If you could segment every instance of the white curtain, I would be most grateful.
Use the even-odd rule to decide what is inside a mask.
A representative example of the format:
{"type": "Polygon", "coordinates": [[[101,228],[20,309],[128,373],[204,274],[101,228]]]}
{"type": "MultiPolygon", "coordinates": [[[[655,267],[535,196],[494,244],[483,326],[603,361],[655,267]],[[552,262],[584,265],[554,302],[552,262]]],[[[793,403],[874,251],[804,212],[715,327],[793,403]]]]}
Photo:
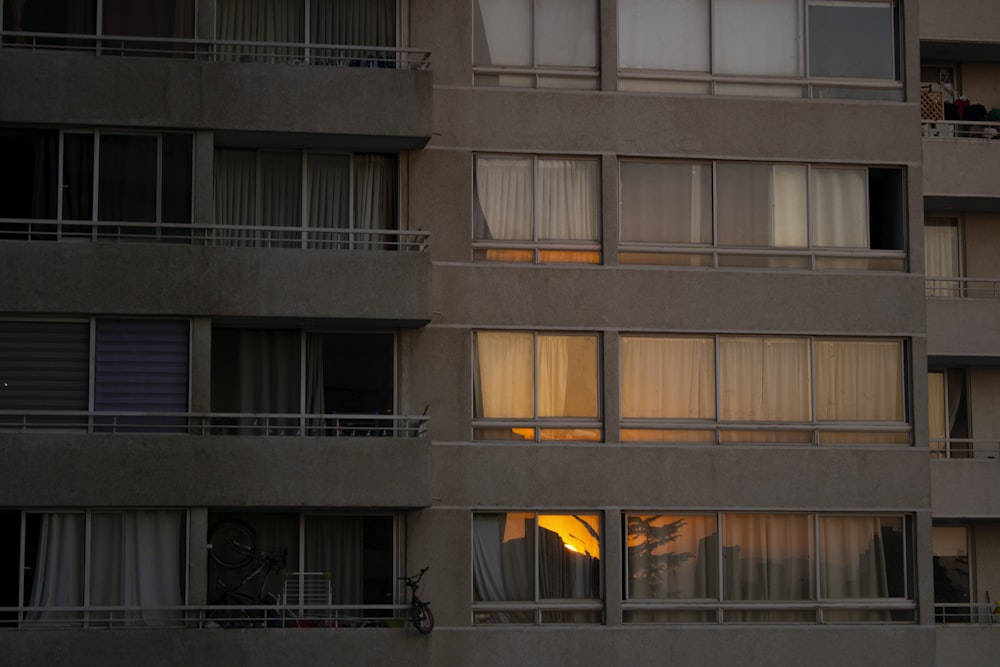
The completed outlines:
{"type": "Polygon", "coordinates": [[[529,67],[533,64],[533,0],[475,0],[475,12],[478,24],[477,37],[481,36],[474,44],[474,64],[482,66],[503,65],[529,67]]]}
{"type": "Polygon", "coordinates": [[[812,168],[810,172],[810,218],[812,222],[812,247],[827,247],[869,248],[866,169],[812,168]]]}
{"type": "Polygon", "coordinates": [[[722,518],[724,563],[723,568],[723,599],[728,600],[806,600],[815,599],[813,561],[814,555],[812,514],[724,514],[722,518]]]}
{"type": "Polygon", "coordinates": [[[666,162],[640,162],[626,161],[620,166],[621,218],[621,241],[661,243],[697,243],[710,244],[712,240],[712,174],[710,165],[666,162]]]}
{"type": "MultiPolygon", "coordinates": [[[[948,434],[948,412],[946,402],[945,375],[943,372],[929,372],[928,377],[928,407],[929,437],[933,440],[944,440],[948,434]]],[[[931,449],[938,449],[943,447],[942,443],[931,442],[931,449]]]]}
{"type": "Polygon", "coordinates": [[[810,365],[808,339],[788,337],[721,337],[720,342],[720,378],[719,399],[720,419],[727,421],[809,421],[811,417],[810,393],[810,365]]]}
{"type": "Polygon", "coordinates": [[[660,0],[618,0],[619,13],[618,22],[619,67],[633,69],[651,69],[706,72],[710,70],[710,0],[674,0],[667,2],[660,0]]]}
{"type": "Polygon", "coordinates": [[[306,516],[305,521],[305,556],[304,567],[306,572],[328,572],[331,576],[332,599],[334,604],[364,604],[364,520],[360,517],[338,517],[306,516]]]}
{"type": "Polygon", "coordinates": [[[873,421],[892,421],[899,422],[903,420],[902,345],[900,341],[839,341],[817,340],[815,344],[816,388],[816,402],[817,420],[873,421]]]}
{"type": "Polygon", "coordinates": [[[596,161],[556,159],[538,159],[539,179],[539,223],[538,238],[544,240],[583,240],[594,241],[598,239],[600,222],[599,167],[596,161]]]}
{"type": "Polygon", "coordinates": [[[534,197],[532,158],[517,158],[477,156],[475,166],[476,192],[476,239],[481,240],[533,240],[534,197]]]}
{"type": "MultiPolygon", "coordinates": [[[[32,565],[34,574],[29,607],[55,607],[80,606],[84,604],[86,518],[84,513],[48,513],[42,515],[36,562],[32,565]]],[[[79,614],[69,612],[39,611],[30,613],[29,619],[51,621],[79,619],[79,614]]]]}
{"type": "Polygon", "coordinates": [[[712,41],[713,50],[714,72],[737,75],[790,76],[799,76],[803,74],[802,59],[802,20],[799,14],[799,0],[715,0],[713,7],[714,28],[712,41]]]}
{"type": "Polygon", "coordinates": [[[713,338],[655,337],[623,336],[621,340],[621,408],[623,418],[658,418],[715,419],[715,377],[714,342],[713,338]]]}
{"type": "Polygon", "coordinates": [[[534,418],[534,350],[533,335],[529,333],[507,332],[477,332],[475,336],[476,352],[476,418],[534,418]]]}
{"type": "MultiPolygon", "coordinates": [[[[955,278],[960,277],[959,241],[958,226],[953,224],[929,224],[924,227],[925,259],[925,273],[928,278],[955,278]]],[[[959,282],[950,280],[929,280],[927,286],[927,295],[932,296],[955,297],[960,296],[959,282]]]]}
{"type": "MultiPolygon", "coordinates": [[[[85,558],[86,514],[44,514],[42,518],[37,561],[34,565],[34,576],[30,606],[82,606],[84,602],[84,580],[89,562],[89,607],[116,606],[157,607],[176,606],[184,604],[184,514],[178,511],[148,510],[117,512],[96,512],[90,517],[90,558],[85,558]]],[[[177,611],[140,610],[132,612],[90,612],[92,620],[122,619],[133,625],[159,625],[178,620],[177,611]]],[[[33,617],[46,620],[71,617],[57,612],[39,612],[33,617]]]]}
{"type": "Polygon", "coordinates": [[[310,41],[315,44],[372,46],[393,46],[396,41],[396,0],[310,0],[310,41]]]}
{"type": "MultiPolygon", "coordinates": [[[[228,226],[256,226],[257,158],[253,150],[219,149],[215,152],[214,175],[215,221],[217,225],[228,226]]],[[[245,229],[231,230],[222,229],[217,232],[221,244],[232,246],[252,246],[257,244],[258,232],[245,229]]]]}
{"type": "Polygon", "coordinates": [[[660,515],[628,515],[627,520],[627,539],[628,595],[629,599],[693,599],[716,598],[718,594],[717,547],[717,519],[715,515],[692,515],[682,516],[660,515]]]}

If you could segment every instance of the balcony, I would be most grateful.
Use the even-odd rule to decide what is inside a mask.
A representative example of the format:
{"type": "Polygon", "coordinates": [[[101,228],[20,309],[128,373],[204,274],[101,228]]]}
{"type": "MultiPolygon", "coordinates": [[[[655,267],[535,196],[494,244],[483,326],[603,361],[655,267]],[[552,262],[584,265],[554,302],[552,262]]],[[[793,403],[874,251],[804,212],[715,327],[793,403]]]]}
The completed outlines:
{"type": "Polygon", "coordinates": [[[392,47],[212,39],[186,39],[120,36],[1,31],[4,46],[0,50],[0,78],[18,95],[6,95],[0,107],[0,122],[173,127],[238,132],[267,132],[280,128],[283,133],[326,135],[333,147],[349,150],[399,151],[422,148],[430,138],[432,126],[430,54],[426,50],[392,47]]]}

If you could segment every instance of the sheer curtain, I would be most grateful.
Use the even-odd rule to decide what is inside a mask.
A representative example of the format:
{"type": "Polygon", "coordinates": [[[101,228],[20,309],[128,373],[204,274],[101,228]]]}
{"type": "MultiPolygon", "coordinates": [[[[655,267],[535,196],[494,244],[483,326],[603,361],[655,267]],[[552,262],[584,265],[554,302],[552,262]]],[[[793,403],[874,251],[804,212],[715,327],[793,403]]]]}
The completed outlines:
{"type": "Polygon", "coordinates": [[[715,419],[715,359],[714,340],[710,338],[666,338],[625,336],[621,338],[621,409],[623,418],[662,418],[715,419]]]}
{"type": "Polygon", "coordinates": [[[810,173],[810,218],[812,222],[812,246],[829,247],[868,248],[867,178],[865,169],[811,168],[810,173]]]}
{"type": "Polygon", "coordinates": [[[269,241],[269,245],[280,247],[298,246],[301,242],[302,210],[302,163],[303,157],[300,152],[261,152],[260,157],[260,223],[264,228],[287,227],[296,229],[287,232],[271,229],[263,231],[263,237],[269,241]]]}
{"type": "MultiPolygon", "coordinates": [[[[29,607],[55,607],[82,606],[84,602],[86,518],[84,513],[46,513],[41,516],[41,527],[36,560],[33,567],[34,572],[29,607]]],[[[78,613],[41,610],[29,613],[28,620],[40,620],[48,622],[64,620],[68,623],[81,617],[78,613]]]]}
{"type": "MultiPolygon", "coordinates": [[[[308,170],[308,226],[312,229],[344,229],[350,226],[350,158],[346,155],[318,154],[309,154],[307,158],[308,170]]],[[[325,248],[346,248],[347,237],[341,233],[333,232],[310,232],[311,241],[306,245],[325,248]]]]}
{"type": "Polygon", "coordinates": [[[596,338],[592,336],[562,336],[538,335],[538,417],[597,417],[597,359],[596,338]]]}
{"type": "Polygon", "coordinates": [[[720,342],[720,419],[727,421],[811,421],[810,364],[808,340],[789,337],[721,337],[720,342]]]}
{"type": "Polygon", "coordinates": [[[529,67],[533,64],[533,0],[475,0],[475,14],[480,31],[476,33],[483,36],[475,41],[474,50],[474,64],[482,66],[501,65],[529,67]]]}
{"type": "Polygon", "coordinates": [[[723,599],[733,601],[807,600],[814,599],[815,581],[813,566],[814,551],[812,514],[723,514],[723,550],[726,555],[723,568],[723,599]]]}
{"type": "Polygon", "coordinates": [[[535,413],[534,402],[534,354],[533,335],[529,333],[511,332],[477,332],[475,337],[476,349],[476,418],[533,418],[535,413]]]}
{"type": "MultiPolygon", "coordinates": [[[[184,601],[184,515],[178,511],[94,512],[90,524],[90,556],[86,558],[86,515],[82,513],[42,514],[37,558],[30,606],[82,606],[84,602],[84,582],[89,562],[89,607],[126,606],[149,607],[180,606],[184,601]]],[[[91,612],[91,619],[121,618],[139,625],[159,625],[177,621],[177,612],[152,609],[130,612],[91,612]]],[[[74,614],[42,611],[34,613],[33,618],[47,620],[80,617],[74,614]]]]}
{"type": "Polygon", "coordinates": [[[501,513],[497,514],[476,514],[473,519],[473,558],[474,592],[476,601],[534,601],[534,515],[530,513],[501,513]]]}
{"type": "MultiPolygon", "coordinates": [[[[311,44],[391,47],[396,45],[396,0],[310,0],[310,40],[311,44]]],[[[325,49],[312,48],[313,55],[325,58],[331,57],[348,58],[353,62],[359,58],[377,57],[378,64],[391,64],[392,53],[373,51],[325,49]]]]}
{"type": "Polygon", "coordinates": [[[599,192],[599,167],[596,161],[554,159],[538,159],[539,214],[538,239],[543,240],[579,240],[594,241],[598,240],[600,217],[599,192]]]}
{"type": "Polygon", "coordinates": [[[903,421],[902,344],[898,341],[829,341],[817,340],[815,346],[817,420],[874,421],[903,421]]]}
{"type": "MultiPolygon", "coordinates": [[[[297,331],[271,330],[254,330],[246,329],[239,332],[239,413],[267,413],[300,414],[300,358],[301,334],[297,331]]],[[[268,424],[272,429],[277,426],[293,428],[298,420],[268,418],[268,424]]]]}
{"type": "Polygon", "coordinates": [[[541,66],[595,67],[597,62],[598,9],[596,0],[535,0],[534,37],[535,64],[541,66]]]}
{"type": "Polygon", "coordinates": [[[820,563],[821,592],[824,599],[902,597],[906,593],[901,588],[903,564],[893,553],[893,545],[884,539],[886,535],[902,536],[902,520],[895,517],[823,517],[820,521],[820,537],[822,548],[820,563]]]}
{"type": "Polygon", "coordinates": [[[711,69],[709,0],[673,0],[667,3],[660,0],[619,0],[619,33],[618,37],[619,53],[619,66],[623,68],[692,71],[707,72],[711,69]]]}
{"type": "Polygon", "coordinates": [[[716,166],[718,188],[717,205],[718,243],[723,246],[744,247],[807,247],[806,167],[799,165],[785,165],[721,163],[716,166]]]}
{"type": "MultiPolygon", "coordinates": [[[[396,173],[397,174],[396,156],[368,154],[357,154],[353,156],[355,171],[354,221],[356,229],[383,230],[395,229],[398,212],[396,173]]],[[[389,240],[385,235],[358,235],[360,248],[382,249],[389,240]]]]}
{"type": "MultiPolygon", "coordinates": [[[[929,224],[924,227],[925,253],[925,273],[927,277],[944,278],[955,278],[960,277],[959,241],[958,228],[957,224],[929,224]]],[[[926,288],[928,296],[956,297],[961,295],[958,282],[950,280],[929,280],[926,288]]]]}
{"type": "MultiPolygon", "coordinates": [[[[303,0],[216,0],[216,26],[218,39],[251,42],[276,42],[303,43],[305,22],[303,0]]],[[[292,47],[274,47],[239,45],[219,46],[219,58],[228,60],[259,61],[301,55],[303,49],[292,47]]]]}
{"type": "MultiPolygon", "coordinates": [[[[217,149],[215,154],[214,177],[215,220],[217,225],[228,227],[243,226],[248,228],[256,225],[257,177],[257,158],[254,150],[217,149]]],[[[255,246],[260,232],[247,229],[221,229],[216,232],[221,245],[234,246],[255,246]]]]}
{"type": "Polygon", "coordinates": [[[534,193],[532,158],[514,158],[477,156],[475,164],[476,194],[476,240],[531,240],[533,236],[533,223],[534,193]]]}
{"type": "Polygon", "coordinates": [[[305,572],[328,572],[331,576],[332,599],[334,604],[364,604],[364,520],[359,517],[338,517],[306,516],[305,521],[305,572]]]}

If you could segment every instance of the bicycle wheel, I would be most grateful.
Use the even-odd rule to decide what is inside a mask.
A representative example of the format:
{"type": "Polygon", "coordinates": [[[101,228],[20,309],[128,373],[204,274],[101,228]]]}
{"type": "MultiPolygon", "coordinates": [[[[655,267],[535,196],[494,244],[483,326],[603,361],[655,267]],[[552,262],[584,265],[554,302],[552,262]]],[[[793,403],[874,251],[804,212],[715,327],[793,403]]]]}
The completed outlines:
{"type": "Polygon", "coordinates": [[[218,523],[210,532],[211,556],[214,561],[225,568],[238,568],[246,565],[252,560],[255,549],[255,535],[253,529],[248,525],[239,520],[229,519],[218,523]]]}
{"type": "Polygon", "coordinates": [[[414,603],[411,607],[411,620],[415,628],[422,634],[428,634],[433,630],[434,624],[434,617],[428,605],[424,603],[414,603]]]}

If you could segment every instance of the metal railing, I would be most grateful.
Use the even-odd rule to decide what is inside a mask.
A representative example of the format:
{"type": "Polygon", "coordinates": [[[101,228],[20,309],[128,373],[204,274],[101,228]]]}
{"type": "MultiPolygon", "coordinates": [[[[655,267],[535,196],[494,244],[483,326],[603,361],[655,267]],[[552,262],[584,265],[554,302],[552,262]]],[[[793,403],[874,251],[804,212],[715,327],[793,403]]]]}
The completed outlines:
{"type": "Polygon", "coordinates": [[[974,624],[1000,624],[1000,605],[993,603],[935,603],[934,623],[945,624],[955,623],[974,624]]]}
{"type": "Polygon", "coordinates": [[[943,459],[993,461],[1000,460],[1000,442],[993,440],[962,438],[942,438],[938,439],[932,438],[930,442],[930,455],[932,459],[943,459]]]}
{"type": "Polygon", "coordinates": [[[991,299],[993,300],[1000,299],[1000,278],[939,277],[925,277],[925,293],[927,297],[946,298],[991,299]]]}
{"type": "Polygon", "coordinates": [[[4,410],[0,413],[0,431],[116,433],[123,434],[150,433],[200,435],[323,437],[361,437],[420,438],[426,435],[428,420],[426,415],[336,414],[148,412],[66,411],[28,411],[4,410]]]}
{"type": "Polygon", "coordinates": [[[404,628],[410,605],[400,604],[372,605],[323,605],[280,602],[272,605],[89,606],[36,606],[0,607],[0,629],[39,629],[90,628],[94,629],[163,628],[404,628]]]}
{"type": "Polygon", "coordinates": [[[100,56],[129,56],[190,59],[219,62],[240,62],[339,67],[415,70],[429,69],[431,52],[423,49],[365,45],[352,45],[236,40],[58,33],[12,31],[0,31],[0,47],[33,51],[80,51],[100,56]]]}
{"type": "Polygon", "coordinates": [[[779,91],[780,97],[787,97],[796,90],[799,97],[814,99],[869,99],[903,101],[904,89],[901,81],[882,79],[852,79],[837,77],[828,78],[816,77],[752,76],[724,75],[709,73],[632,69],[622,69],[618,71],[619,90],[637,89],[688,92],[702,92],[715,95],[735,94],[740,95],[767,95],[769,91],[779,91]]]}
{"type": "Polygon", "coordinates": [[[429,232],[421,230],[367,229],[300,226],[227,225],[190,223],[116,222],[43,220],[22,218],[2,218],[0,222],[0,240],[43,241],[83,241],[107,243],[137,242],[222,247],[257,248],[290,248],[336,250],[370,250],[424,252],[429,248],[429,232]]]}
{"type": "Polygon", "coordinates": [[[922,137],[930,139],[983,139],[987,140],[1000,139],[1000,122],[990,121],[973,121],[951,120],[929,121],[925,119],[922,123],[922,137]]]}
{"type": "Polygon", "coordinates": [[[632,623],[744,623],[748,622],[771,623],[871,623],[885,622],[908,623],[916,622],[917,607],[914,601],[897,599],[880,600],[852,600],[788,602],[733,602],[721,603],[713,601],[670,602],[652,601],[625,601],[622,606],[626,621],[632,623]]]}

